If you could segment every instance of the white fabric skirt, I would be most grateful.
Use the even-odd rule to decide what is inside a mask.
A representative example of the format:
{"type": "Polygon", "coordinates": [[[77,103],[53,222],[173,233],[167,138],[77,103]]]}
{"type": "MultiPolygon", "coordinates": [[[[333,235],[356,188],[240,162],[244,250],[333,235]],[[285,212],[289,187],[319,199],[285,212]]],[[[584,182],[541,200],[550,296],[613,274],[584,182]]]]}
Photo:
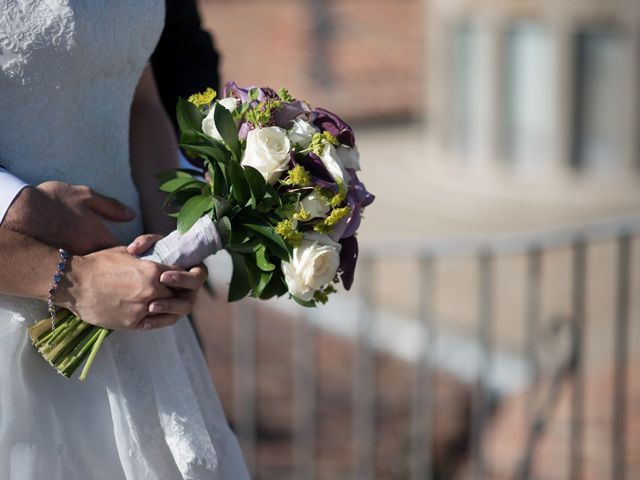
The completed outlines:
{"type": "Polygon", "coordinates": [[[185,317],[172,327],[149,331],[115,331],[103,344],[87,380],[67,379],[56,373],[31,344],[27,334],[28,322],[47,316],[43,303],[9,297],[0,297],[0,478],[8,480],[184,480],[218,479],[241,480],[249,478],[235,437],[229,428],[202,354],[189,321],[185,317]]]}

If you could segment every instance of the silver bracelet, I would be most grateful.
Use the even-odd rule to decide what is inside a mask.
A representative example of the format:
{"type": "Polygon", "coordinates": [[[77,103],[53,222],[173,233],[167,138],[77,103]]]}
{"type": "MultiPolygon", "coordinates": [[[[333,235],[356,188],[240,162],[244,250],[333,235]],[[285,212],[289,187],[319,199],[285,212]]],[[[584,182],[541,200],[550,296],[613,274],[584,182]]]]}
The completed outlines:
{"type": "Polygon", "coordinates": [[[68,253],[65,249],[59,248],[59,259],[55,274],[53,275],[51,284],[48,293],[48,311],[51,318],[51,329],[55,328],[56,307],[55,306],[55,294],[59,284],[66,270],[68,257],[68,253]]]}

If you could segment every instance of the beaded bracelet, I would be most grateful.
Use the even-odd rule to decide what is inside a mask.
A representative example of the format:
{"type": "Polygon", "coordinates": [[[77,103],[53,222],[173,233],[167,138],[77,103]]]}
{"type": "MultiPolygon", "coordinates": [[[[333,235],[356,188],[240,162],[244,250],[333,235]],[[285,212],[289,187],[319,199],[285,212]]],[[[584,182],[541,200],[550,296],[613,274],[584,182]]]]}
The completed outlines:
{"type": "Polygon", "coordinates": [[[68,252],[64,249],[60,248],[59,251],[59,262],[55,273],[52,278],[52,282],[48,292],[48,309],[51,319],[51,329],[55,328],[56,307],[55,306],[55,294],[66,269],[68,257],[68,252]]]}

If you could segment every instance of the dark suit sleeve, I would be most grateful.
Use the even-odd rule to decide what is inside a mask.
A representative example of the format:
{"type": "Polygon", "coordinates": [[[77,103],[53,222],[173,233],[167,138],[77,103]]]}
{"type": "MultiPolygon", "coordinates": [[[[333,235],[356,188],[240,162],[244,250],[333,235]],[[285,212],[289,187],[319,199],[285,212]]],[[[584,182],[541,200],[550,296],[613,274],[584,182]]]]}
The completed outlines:
{"type": "Polygon", "coordinates": [[[151,58],[152,67],[162,102],[176,128],[175,109],[178,97],[186,98],[193,93],[205,90],[208,86],[219,90],[219,75],[218,71],[219,55],[214,46],[212,38],[202,27],[195,0],[167,0],[165,26],[158,44],[151,58]]]}

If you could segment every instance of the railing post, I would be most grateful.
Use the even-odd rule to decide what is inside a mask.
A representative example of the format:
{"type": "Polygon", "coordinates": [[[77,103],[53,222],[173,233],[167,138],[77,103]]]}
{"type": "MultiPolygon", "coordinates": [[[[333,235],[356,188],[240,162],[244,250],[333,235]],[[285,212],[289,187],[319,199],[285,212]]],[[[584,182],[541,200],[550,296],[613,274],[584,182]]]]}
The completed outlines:
{"type": "Polygon", "coordinates": [[[612,480],[624,480],[626,476],[626,452],[627,444],[626,440],[627,432],[626,428],[627,408],[627,376],[629,321],[629,307],[631,252],[631,237],[627,234],[623,234],[618,241],[617,284],[616,312],[614,356],[614,371],[613,388],[614,400],[613,404],[612,443],[612,480]]]}
{"type": "Polygon", "coordinates": [[[257,473],[256,454],[256,429],[257,419],[256,410],[257,400],[256,357],[257,343],[255,305],[251,300],[244,300],[233,305],[232,333],[233,351],[233,415],[236,433],[244,454],[248,469],[253,476],[257,473]]]}
{"type": "Polygon", "coordinates": [[[473,405],[473,411],[471,437],[471,454],[473,478],[479,480],[485,477],[486,470],[482,438],[490,406],[488,385],[491,367],[493,343],[492,333],[493,325],[493,256],[491,252],[485,249],[479,256],[479,325],[478,336],[481,350],[480,369],[478,377],[473,405]]]}
{"type": "MultiPolygon", "coordinates": [[[[539,336],[540,309],[541,303],[541,259],[542,255],[541,251],[537,246],[528,251],[527,290],[525,344],[525,349],[528,365],[532,373],[532,382],[531,387],[534,388],[539,384],[539,363],[536,352],[536,346],[539,336]]],[[[527,395],[527,407],[526,411],[527,423],[531,422],[533,410],[533,395],[527,395]]]]}
{"type": "Polygon", "coordinates": [[[435,282],[434,260],[431,255],[424,255],[420,260],[419,266],[420,272],[418,287],[419,305],[418,317],[421,335],[420,342],[420,351],[414,371],[413,390],[411,405],[411,414],[410,437],[411,443],[409,464],[411,480],[431,480],[433,476],[433,443],[435,398],[436,390],[434,368],[429,354],[435,352],[436,346],[436,322],[434,312],[435,282]]]}
{"type": "Polygon", "coordinates": [[[362,302],[361,310],[358,322],[358,333],[353,384],[353,436],[354,458],[354,480],[372,480],[375,475],[376,398],[375,365],[373,346],[374,321],[373,316],[373,288],[375,280],[373,276],[373,260],[369,257],[361,257],[359,276],[361,280],[362,302]]]}
{"type": "Polygon", "coordinates": [[[316,364],[315,327],[302,313],[298,316],[295,328],[294,355],[294,396],[295,400],[294,409],[294,420],[295,432],[294,455],[295,460],[296,480],[313,480],[315,467],[316,404],[317,385],[316,380],[316,364]]]}
{"type": "Polygon", "coordinates": [[[569,480],[580,480],[582,476],[583,461],[582,456],[584,435],[583,431],[584,413],[584,397],[585,389],[583,351],[585,338],[585,300],[586,278],[586,247],[584,238],[577,238],[573,246],[573,289],[572,296],[574,333],[575,331],[575,353],[573,365],[573,383],[571,393],[570,446],[570,461],[569,480]]]}

